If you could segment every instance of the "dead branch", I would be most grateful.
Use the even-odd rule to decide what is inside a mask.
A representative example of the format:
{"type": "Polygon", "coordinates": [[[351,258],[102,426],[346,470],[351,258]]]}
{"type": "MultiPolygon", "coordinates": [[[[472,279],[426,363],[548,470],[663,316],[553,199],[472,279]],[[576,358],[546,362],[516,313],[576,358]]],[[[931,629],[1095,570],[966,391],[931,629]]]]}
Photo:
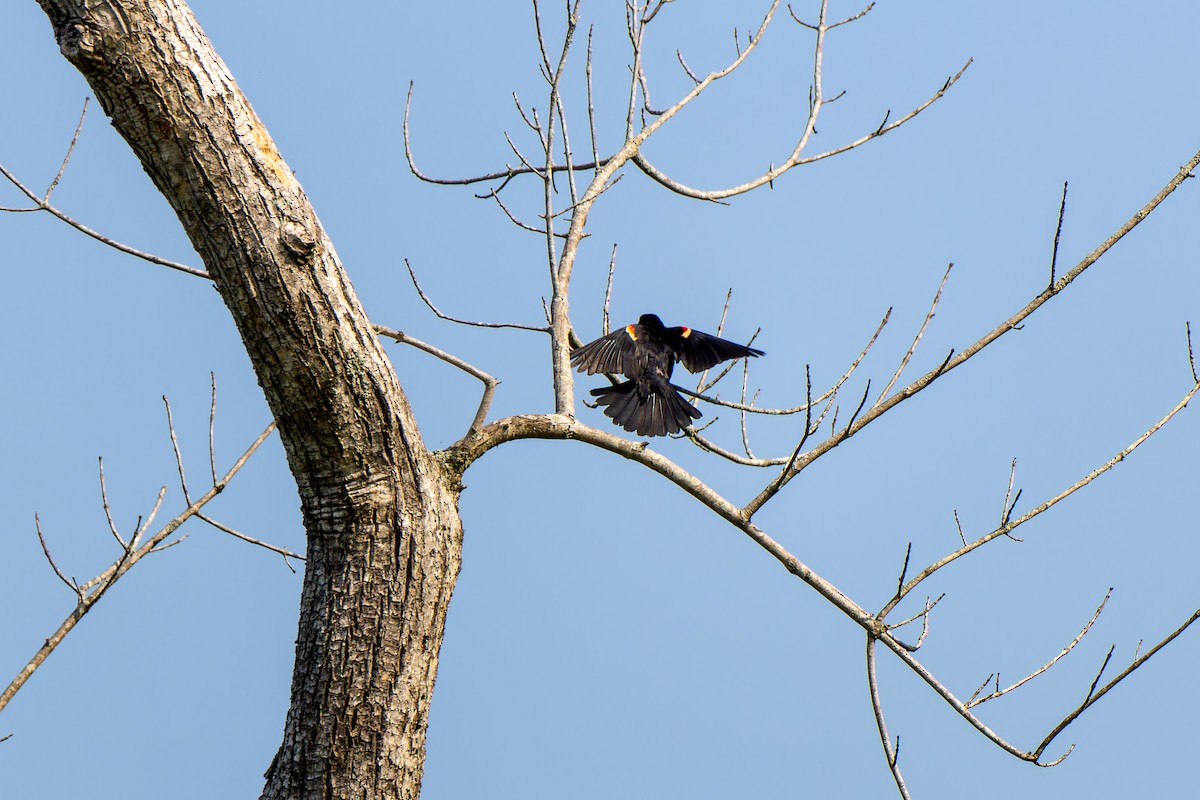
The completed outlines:
{"type": "MultiPolygon", "coordinates": [[[[159,550],[161,545],[187,521],[198,515],[203,507],[221,493],[275,428],[275,423],[271,422],[221,479],[145,542],[140,544],[140,533],[128,546],[124,547],[118,559],[106,569],[81,586],[67,580],[51,560],[56,573],[76,594],[76,604],[57,629],[48,637],[30,660],[17,674],[0,695],[1,711],[79,622],[112,586],[146,555],[159,550]]],[[[50,559],[38,522],[38,535],[50,559]]],[[[156,511],[165,490],[164,486],[155,505],[156,511]]]]}
{"type": "MultiPolygon", "coordinates": [[[[998,688],[994,691],[982,697],[978,696],[982,688],[976,691],[966,703],[967,708],[972,708],[1011,692],[1045,672],[1074,649],[1089,631],[1097,620],[1111,596],[1113,590],[1111,586],[1092,616],[1082,629],[1079,634],[1056,655],[1047,662],[1023,678],[1002,690],[998,688]]],[[[997,672],[996,677],[998,683],[999,677],[997,672]]],[[[986,679],[983,685],[987,683],[986,679]]]]}
{"type": "MultiPolygon", "coordinates": [[[[410,81],[406,102],[402,128],[402,134],[407,162],[411,173],[421,181],[435,185],[462,186],[499,181],[506,183],[514,178],[531,174],[540,174],[539,169],[531,165],[519,167],[507,166],[502,170],[461,178],[437,178],[424,173],[417,167],[412,149],[409,127],[409,121],[413,92],[413,82],[410,81]]],[[[594,160],[587,163],[575,164],[572,169],[582,171],[595,170],[605,165],[606,160],[594,160]]],[[[565,171],[568,167],[561,165],[554,167],[555,172],[565,171]]]]}
{"type": "MultiPolygon", "coordinates": [[[[543,332],[547,331],[546,327],[528,325],[516,323],[497,323],[467,320],[448,315],[439,310],[428,297],[421,286],[408,259],[403,259],[415,289],[424,303],[438,318],[459,324],[476,327],[491,328],[503,328],[543,332]]],[[[376,333],[384,333],[387,329],[383,326],[375,325],[376,333]]]]}
{"type": "MultiPolygon", "coordinates": [[[[1200,618],[1200,608],[1180,626],[1144,654],[1135,658],[1131,664],[1111,681],[1098,690],[1095,688],[1112,652],[1111,650],[1084,701],[1061,721],[1045,738],[1032,753],[1035,759],[1039,759],[1046,749],[1053,741],[1060,734],[1085,711],[1093,705],[1110,690],[1140,667],[1154,655],[1181,634],[1200,618]]],[[[1060,762],[1062,758],[1043,766],[1052,766],[1060,762]]]]}
{"type": "Polygon", "coordinates": [[[80,136],[91,97],[85,97],[78,122],[65,155],[58,171],[45,192],[43,199],[48,202],[50,197],[63,175],[67,167],[80,136]]]}
{"type": "MultiPolygon", "coordinates": [[[[284,547],[277,546],[242,533],[228,526],[222,524],[202,513],[197,511],[196,517],[213,527],[236,538],[280,555],[283,559],[285,565],[294,575],[296,571],[288,559],[292,558],[303,561],[304,557],[284,547]]],[[[179,539],[160,546],[156,551],[179,543],[183,539],[179,539]]]]}
{"type": "Polygon", "coordinates": [[[912,800],[898,765],[900,741],[898,735],[893,746],[887,727],[878,686],[875,649],[876,639],[868,634],[866,638],[866,659],[869,694],[875,721],[888,766],[901,797],[905,800],[912,800]]]}
{"type": "Polygon", "coordinates": [[[1020,324],[1049,300],[1065,289],[1146,218],[1191,175],[1193,170],[1200,164],[1200,152],[1197,152],[1158,193],[1112,234],[1088,254],[1074,267],[1050,286],[1041,291],[1023,307],[964,350],[950,355],[942,364],[868,410],[854,423],[814,447],[799,458],[746,505],[744,512],[750,517],[783,486],[816,460],[904,401],[926,389],[936,380],[966,362],[1020,324]]]}
{"type": "Polygon", "coordinates": [[[880,614],[889,613],[892,608],[925,580],[942,568],[1000,536],[1010,535],[1012,531],[1048,510],[1113,468],[1170,421],[1178,413],[1183,410],[1200,389],[1200,383],[1196,383],[1170,411],[1130,444],[1101,465],[1058,494],[1014,520],[1005,520],[999,527],[967,544],[925,568],[902,588],[898,595],[880,614]]]}
{"type": "Polygon", "coordinates": [[[897,369],[881,393],[875,405],[882,403],[898,380],[914,354],[929,324],[933,319],[948,278],[954,265],[950,262],[935,294],[930,308],[911,345],[901,361],[897,369]]]}
{"type": "Polygon", "coordinates": [[[167,396],[163,394],[162,399],[165,405],[170,438],[175,456],[181,488],[185,502],[190,506],[191,501],[184,470],[184,466],[179,445],[173,423],[171,408],[167,396]]]}
{"type": "MultiPolygon", "coordinates": [[[[98,232],[71,217],[56,207],[49,203],[49,193],[40,198],[0,163],[0,173],[23,194],[33,202],[35,206],[24,208],[0,207],[0,211],[17,213],[43,211],[48,213],[84,234],[110,247],[143,260],[178,271],[205,278],[210,278],[207,272],[145,252],[136,249],[117,241],[98,232]]],[[[53,189],[57,182],[57,176],[50,188],[53,189]]]]}
{"type": "MultiPolygon", "coordinates": [[[[823,0],[819,12],[819,22],[815,25],[804,23],[792,14],[796,21],[815,32],[812,89],[810,93],[810,107],[807,122],[791,154],[777,166],[772,165],[766,172],[739,185],[722,189],[708,190],[696,189],[668,176],[656,168],[639,152],[632,160],[646,175],[671,191],[691,198],[709,201],[719,201],[751,191],[773,181],[795,167],[825,159],[849,151],[904,125],[942,97],[960,79],[974,59],[969,60],[955,75],[951,76],[933,96],[901,118],[889,124],[886,119],[873,131],[847,144],[814,156],[806,157],[802,155],[815,131],[817,120],[823,106],[837,99],[824,97],[822,88],[825,35],[829,30],[859,19],[869,11],[871,6],[853,16],[833,24],[825,24],[827,2],[823,0]]],[[[739,58],[744,58],[757,43],[765,28],[765,23],[751,39],[746,49],[739,52],[739,58]]],[[[768,22],[776,7],[776,3],[768,14],[768,22]]]]}
{"type": "Polygon", "coordinates": [[[484,387],[480,403],[466,435],[470,437],[483,425],[499,381],[494,377],[463,360],[401,331],[380,326],[376,326],[377,333],[401,343],[410,345],[442,360],[480,380],[484,387]]]}
{"type": "Polygon", "coordinates": [[[1058,252],[1065,214],[1065,209],[1068,184],[1064,182],[1057,224],[1053,241],[1050,269],[1050,276],[1049,285],[1055,284],[1055,278],[1058,252]]]}

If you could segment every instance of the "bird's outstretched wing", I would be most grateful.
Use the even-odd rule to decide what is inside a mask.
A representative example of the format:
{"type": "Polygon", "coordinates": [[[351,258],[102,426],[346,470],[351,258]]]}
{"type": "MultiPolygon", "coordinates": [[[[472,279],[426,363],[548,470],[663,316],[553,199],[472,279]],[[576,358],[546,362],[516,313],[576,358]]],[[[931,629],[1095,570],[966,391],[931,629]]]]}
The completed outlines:
{"type": "Polygon", "coordinates": [[[670,344],[678,359],[689,372],[696,373],[706,370],[725,360],[764,355],[764,351],[752,348],[686,327],[681,329],[669,329],[679,331],[678,336],[671,337],[670,344]]]}
{"type": "Polygon", "coordinates": [[[577,370],[588,374],[607,373],[620,373],[628,376],[633,373],[633,360],[636,338],[640,335],[638,325],[629,325],[575,349],[571,354],[571,363],[577,370]]]}

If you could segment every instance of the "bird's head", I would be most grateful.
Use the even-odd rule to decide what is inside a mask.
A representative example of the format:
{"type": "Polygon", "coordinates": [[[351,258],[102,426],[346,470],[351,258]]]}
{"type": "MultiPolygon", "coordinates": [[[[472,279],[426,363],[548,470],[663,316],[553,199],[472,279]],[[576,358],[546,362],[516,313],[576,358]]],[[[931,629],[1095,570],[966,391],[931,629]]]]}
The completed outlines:
{"type": "Polygon", "coordinates": [[[658,316],[654,314],[644,314],[639,318],[638,325],[651,330],[664,330],[664,325],[658,316]]]}

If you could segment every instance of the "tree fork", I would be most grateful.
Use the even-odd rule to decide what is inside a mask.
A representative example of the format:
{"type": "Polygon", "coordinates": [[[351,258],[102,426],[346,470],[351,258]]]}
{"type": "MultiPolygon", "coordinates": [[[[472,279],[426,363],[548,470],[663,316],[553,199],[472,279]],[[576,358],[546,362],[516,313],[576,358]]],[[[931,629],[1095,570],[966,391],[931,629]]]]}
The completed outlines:
{"type": "Polygon", "coordinates": [[[86,78],[107,116],[175,211],[233,317],[274,417],[298,488],[308,543],[291,698],[282,745],[268,771],[263,798],[416,797],[420,788],[428,713],[448,604],[460,566],[462,533],[457,507],[457,480],[425,448],[404,392],[311,205],[265,129],[188,8],[181,0],[39,0],[53,27],[61,52],[86,78]]]}

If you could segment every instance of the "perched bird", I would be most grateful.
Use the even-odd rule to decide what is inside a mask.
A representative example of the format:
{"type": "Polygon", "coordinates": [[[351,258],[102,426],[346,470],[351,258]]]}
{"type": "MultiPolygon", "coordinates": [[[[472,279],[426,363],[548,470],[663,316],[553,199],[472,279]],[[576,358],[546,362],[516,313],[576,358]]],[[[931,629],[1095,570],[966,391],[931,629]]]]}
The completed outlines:
{"type": "Polygon", "coordinates": [[[647,436],[657,436],[679,432],[701,416],[701,412],[685,399],[670,381],[674,366],[677,361],[692,373],[702,372],[725,360],[764,355],[763,351],[745,346],[683,326],[667,328],[655,314],[643,314],[638,321],[571,351],[571,362],[581,373],[622,373],[628,380],[611,386],[590,390],[599,405],[605,406],[604,413],[628,431],[647,436]]]}

